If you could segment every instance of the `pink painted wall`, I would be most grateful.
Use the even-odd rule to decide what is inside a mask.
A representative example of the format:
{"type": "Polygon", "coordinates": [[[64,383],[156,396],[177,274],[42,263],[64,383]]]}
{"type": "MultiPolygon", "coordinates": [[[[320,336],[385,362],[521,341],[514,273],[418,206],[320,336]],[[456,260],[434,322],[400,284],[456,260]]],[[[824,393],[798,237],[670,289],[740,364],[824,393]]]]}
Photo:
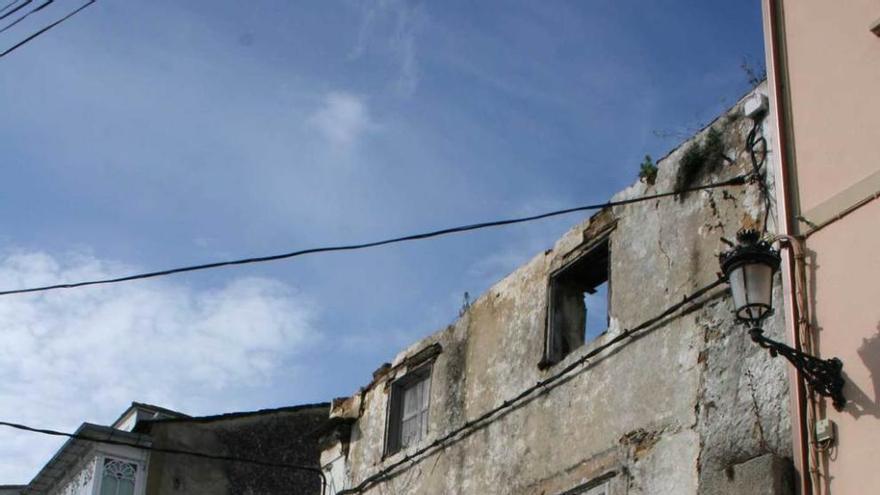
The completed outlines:
{"type": "Polygon", "coordinates": [[[838,444],[829,461],[828,469],[830,494],[880,493],[880,347],[880,231],[880,200],[875,200],[846,217],[811,236],[807,242],[808,268],[814,286],[812,291],[814,320],[819,351],[823,357],[837,356],[843,361],[847,382],[845,390],[848,406],[840,413],[828,407],[827,414],[838,426],[838,444]]]}
{"type": "Polygon", "coordinates": [[[877,170],[880,162],[880,39],[869,30],[872,22],[880,18],[880,0],[784,0],[785,44],[788,58],[789,88],[797,177],[802,210],[806,211],[877,170]]]}
{"type": "MultiPolygon", "coordinates": [[[[789,142],[786,164],[791,202],[788,214],[793,233],[804,233],[810,229],[795,217],[843,209],[864,197],[864,188],[877,189],[876,181],[867,180],[880,171],[880,39],[869,28],[880,16],[880,0],[765,0],[765,17],[772,10],[767,7],[774,2],[780,15],[777,41],[783,55],[778,82],[774,76],[772,50],[767,50],[771,84],[781,83],[781,98],[774,99],[773,106],[783,114],[788,127],[776,133],[789,142]]],[[[838,443],[830,454],[823,455],[824,480],[814,493],[846,495],[877,492],[880,487],[880,363],[880,199],[873,199],[806,238],[811,321],[820,356],[842,358],[847,382],[845,393],[850,403],[839,413],[826,404],[824,414],[838,425],[838,443]]],[[[764,29],[767,42],[772,43],[769,27],[764,29]]],[[[774,19],[765,19],[767,27],[774,19]]]]}

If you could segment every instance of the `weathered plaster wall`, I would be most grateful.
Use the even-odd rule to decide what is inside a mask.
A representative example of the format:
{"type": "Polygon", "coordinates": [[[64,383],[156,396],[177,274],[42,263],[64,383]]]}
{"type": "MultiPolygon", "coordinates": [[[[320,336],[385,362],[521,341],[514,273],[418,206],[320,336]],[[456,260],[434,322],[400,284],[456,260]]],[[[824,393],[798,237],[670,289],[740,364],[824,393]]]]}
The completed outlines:
{"type": "Polygon", "coordinates": [[[64,474],[54,486],[46,490],[31,486],[23,492],[50,495],[91,495],[99,493],[103,471],[103,460],[108,457],[136,463],[139,469],[136,475],[135,494],[139,495],[143,493],[145,482],[144,468],[148,465],[149,454],[144,450],[121,445],[93,445],[82,452],[77,461],[64,467],[64,474]]]}
{"type": "MultiPolygon", "coordinates": [[[[690,193],[679,199],[667,198],[605,210],[574,227],[555,244],[488,290],[455,323],[405,350],[358,395],[334,404],[332,415],[354,418],[349,441],[328,445],[324,460],[336,475],[335,488],[350,487],[549,376],[621,332],[652,317],[717,277],[721,235],[732,239],[739,228],[757,224],[763,203],[756,185],[690,193]],[[611,266],[611,320],[609,331],[548,369],[538,368],[544,348],[548,276],[576,254],[607,226],[616,224],[610,236],[611,266]],[[407,358],[435,342],[443,346],[433,365],[428,438],[404,451],[382,458],[390,382],[407,372],[407,358]]],[[[395,475],[365,490],[372,494],[559,494],[605,475],[610,479],[612,494],[665,494],[730,493],[731,474],[740,463],[768,453],[790,457],[787,387],[784,362],[774,361],[748,341],[744,330],[734,325],[725,286],[708,295],[699,306],[598,356],[571,376],[446,447],[406,463],[395,475]]],[[[734,160],[699,178],[699,182],[722,180],[751,170],[743,145],[752,122],[739,115],[739,105],[713,124],[723,131],[727,156],[734,160]]],[[[615,200],[671,190],[686,143],[661,161],[656,185],[637,183],[616,195],[615,200]]],[[[769,334],[780,338],[781,323],[774,319],[765,326],[769,334]]],[[[780,470],[754,468],[741,472],[782,474],[780,470]]],[[[775,466],[774,455],[761,457],[775,466]]]]}
{"type": "Polygon", "coordinates": [[[91,455],[83,459],[82,464],[70,474],[69,478],[52,491],[52,495],[90,495],[94,492],[95,476],[101,473],[96,473],[97,465],[97,452],[92,452],[91,455]]]}
{"type": "MultiPolygon", "coordinates": [[[[227,415],[209,418],[198,418],[150,422],[149,431],[155,447],[181,449],[315,467],[319,467],[319,452],[314,432],[326,421],[329,409],[327,403],[255,414],[227,415]]],[[[147,489],[147,495],[186,494],[239,495],[288,494],[293,493],[307,495],[320,493],[320,481],[316,474],[297,470],[291,470],[154,452],[151,456],[147,489]]]]}

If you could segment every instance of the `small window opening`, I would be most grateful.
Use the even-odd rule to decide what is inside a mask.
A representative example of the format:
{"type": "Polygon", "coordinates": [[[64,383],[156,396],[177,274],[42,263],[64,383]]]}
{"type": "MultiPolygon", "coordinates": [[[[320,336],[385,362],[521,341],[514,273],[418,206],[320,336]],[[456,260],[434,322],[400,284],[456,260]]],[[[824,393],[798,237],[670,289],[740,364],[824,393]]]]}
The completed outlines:
{"type": "Polygon", "coordinates": [[[428,414],[430,399],[430,382],[431,366],[424,366],[406,375],[392,384],[391,391],[386,446],[386,455],[390,455],[417,442],[426,436],[428,424],[428,414]]]}
{"type": "Polygon", "coordinates": [[[609,244],[607,239],[554,274],[550,278],[547,344],[543,365],[555,364],[576,349],[597,338],[607,330],[609,322],[610,273],[609,266],[609,244]]]}

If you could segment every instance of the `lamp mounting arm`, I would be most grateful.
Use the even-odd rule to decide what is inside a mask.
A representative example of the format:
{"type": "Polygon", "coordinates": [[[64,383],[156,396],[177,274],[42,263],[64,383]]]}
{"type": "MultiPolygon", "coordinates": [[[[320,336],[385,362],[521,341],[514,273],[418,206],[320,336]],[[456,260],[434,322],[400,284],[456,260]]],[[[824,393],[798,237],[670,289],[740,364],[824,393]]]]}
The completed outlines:
{"type": "Polygon", "coordinates": [[[763,330],[759,328],[754,328],[749,331],[752,340],[760,346],[767,349],[772,357],[782,355],[800,372],[811,388],[822,396],[830,398],[834,407],[839,411],[845,406],[846,400],[843,394],[844,380],[842,376],[843,362],[837,358],[823,359],[815,357],[793,348],[783,343],[775,341],[763,335],[763,330]]]}

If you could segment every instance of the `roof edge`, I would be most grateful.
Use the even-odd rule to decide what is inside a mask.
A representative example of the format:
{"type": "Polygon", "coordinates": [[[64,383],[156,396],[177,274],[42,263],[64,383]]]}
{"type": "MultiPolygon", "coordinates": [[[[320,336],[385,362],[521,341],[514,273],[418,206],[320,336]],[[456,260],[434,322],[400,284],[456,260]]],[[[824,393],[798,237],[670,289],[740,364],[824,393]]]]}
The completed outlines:
{"type": "Polygon", "coordinates": [[[136,408],[152,410],[158,413],[164,414],[176,417],[190,417],[189,415],[170,409],[142,402],[132,401],[130,405],[123,411],[117,419],[110,423],[110,426],[114,427],[120,423],[124,419],[136,408]]]}
{"type": "Polygon", "coordinates": [[[174,418],[150,419],[139,421],[135,427],[134,432],[145,433],[149,431],[149,427],[155,424],[176,423],[182,423],[186,422],[197,423],[205,423],[254,416],[284,412],[293,412],[304,411],[310,409],[327,409],[329,414],[330,402],[322,402],[320,403],[314,403],[263,409],[250,411],[235,412],[204,416],[193,416],[174,418]]]}

